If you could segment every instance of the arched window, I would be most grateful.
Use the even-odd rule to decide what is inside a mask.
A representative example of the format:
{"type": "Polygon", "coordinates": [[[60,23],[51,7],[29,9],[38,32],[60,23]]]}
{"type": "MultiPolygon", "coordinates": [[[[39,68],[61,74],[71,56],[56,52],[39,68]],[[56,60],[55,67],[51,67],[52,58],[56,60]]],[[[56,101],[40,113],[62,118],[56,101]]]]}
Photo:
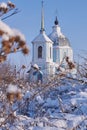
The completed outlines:
{"type": "Polygon", "coordinates": [[[38,58],[42,58],[42,46],[39,46],[38,49],[38,58]]]}

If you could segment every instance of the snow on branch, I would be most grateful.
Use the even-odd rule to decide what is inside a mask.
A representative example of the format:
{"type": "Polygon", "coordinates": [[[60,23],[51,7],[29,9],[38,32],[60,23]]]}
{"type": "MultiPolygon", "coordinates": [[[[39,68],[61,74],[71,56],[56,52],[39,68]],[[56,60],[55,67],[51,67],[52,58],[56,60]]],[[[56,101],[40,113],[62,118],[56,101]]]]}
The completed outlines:
{"type": "Polygon", "coordinates": [[[13,2],[8,1],[7,3],[4,2],[0,3],[0,17],[1,17],[5,14],[12,10],[16,7],[15,4],[11,3],[13,2]]]}
{"type": "MultiPolygon", "coordinates": [[[[0,51],[0,62],[1,62],[5,61],[7,56],[9,53],[13,53],[19,51],[20,51],[24,54],[28,54],[29,50],[26,44],[26,40],[24,35],[18,30],[17,29],[13,29],[6,24],[6,23],[1,20],[0,21],[0,34],[1,44],[0,48],[1,46],[0,51]]],[[[11,2],[9,1],[6,3],[2,2],[1,4],[0,2],[0,17],[5,14],[12,10],[15,9],[15,5],[11,2]]],[[[16,10],[14,10],[14,12],[8,16],[7,17],[11,16],[12,15],[13,15],[18,12],[17,8],[16,10]]]]}

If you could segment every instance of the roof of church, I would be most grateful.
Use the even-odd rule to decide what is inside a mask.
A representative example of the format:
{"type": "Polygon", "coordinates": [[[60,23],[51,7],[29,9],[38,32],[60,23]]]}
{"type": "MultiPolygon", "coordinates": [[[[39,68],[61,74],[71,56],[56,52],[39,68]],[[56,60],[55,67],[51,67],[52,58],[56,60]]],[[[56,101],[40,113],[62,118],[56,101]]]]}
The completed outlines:
{"type": "Polygon", "coordinates": [[[66,46],[70,46],[70,44],[69,39],[62,34],[61,29],[59,25],[59,23],[57,19],[57,16],[56,19],[54,22],[55,25],[53,26],[53,30],[51,34],[50,33],[49,38],[55,43],[53,45],[66,46]]]}
{"type": "Polygon", "coordinates": [[[45,31],[44,32],[40,32],[40,34],[31,42],[34,43],[40,42],[43,43],[47,43],[48,42],[53,43],[50,39],[46,34],[45,31]]]}

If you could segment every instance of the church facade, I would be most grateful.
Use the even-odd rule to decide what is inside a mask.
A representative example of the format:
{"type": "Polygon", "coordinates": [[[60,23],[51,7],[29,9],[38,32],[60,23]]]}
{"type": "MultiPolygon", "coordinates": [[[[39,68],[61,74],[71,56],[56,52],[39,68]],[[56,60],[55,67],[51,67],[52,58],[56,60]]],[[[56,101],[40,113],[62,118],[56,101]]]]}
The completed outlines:
{"type": "Polygon", "coordinates": [[[50,75],[55,74],[58,67],[60,64],[63,67],[67,66],[66,65],[66,61],[64,59],[66,56],[69,57],[70,60],[73,61],[73,51],[71,47],[70,43],[68,39],[65,35],[62,34],[57,17],[55,18],[54,25],[52,29],[52,32],[48,35],[46,34],[44,26],[44,14],[43,5],[42,5],[41,22],[41,26],[40,33],[36,36],[32,42],[32,65],[37,64],[40,69],[43,73],[44,74],[50,75]]]}

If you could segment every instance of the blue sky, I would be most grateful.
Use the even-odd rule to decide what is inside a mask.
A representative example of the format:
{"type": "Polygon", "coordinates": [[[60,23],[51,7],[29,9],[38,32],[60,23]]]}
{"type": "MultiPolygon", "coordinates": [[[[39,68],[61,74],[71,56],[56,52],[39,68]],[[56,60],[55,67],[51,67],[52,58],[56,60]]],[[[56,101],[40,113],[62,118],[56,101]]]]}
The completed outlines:
{"type": "MultiPolygon", "coordinates": [[[[61,27],[62,33],[69,39],[74,52],[74,58],[78,54],[84,53],[87,49],[87,0],[44,0],[44,5],[45,23],[45,28],[47,36],[52,30],[52,26],[54,25],[55,16],[57,15],[58,17],[59,23],[61,27]]],[[[39,34],[41,19],[41,0],[12,0],[12,2],[16,4],[16,6],[21,12],[11,17],[4,21],[13,28],[16,28],[20,30],[25,36],[28,44],[30,48],[30,54],[29,56],[25,58],[26,57],[21,56],[21,62],[23,58],[27,63],[31,60],[32,52],[32,46],[31,41],[39,34]]],[[[18,56],[22,54],[18,54],[16,58],[18,57],[19,58],[18,56]]],[[[1,0],[0,0],[1,3],[3,1],[1,0]]],[[[6,0],[2,0],[5,1],[6,3],[6,0]]]]}

